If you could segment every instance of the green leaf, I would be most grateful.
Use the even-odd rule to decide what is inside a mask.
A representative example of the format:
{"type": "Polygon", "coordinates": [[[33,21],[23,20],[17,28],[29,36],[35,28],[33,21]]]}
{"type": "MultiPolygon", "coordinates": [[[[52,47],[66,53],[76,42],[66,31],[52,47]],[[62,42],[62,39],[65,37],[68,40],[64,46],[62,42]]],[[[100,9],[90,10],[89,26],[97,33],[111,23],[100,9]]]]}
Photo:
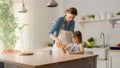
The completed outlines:
{"type": "Polygon", "coordinates": [[[120,15],[120,11],[116,13],[116,15],[120,15]]]}
{"type": "Polygon", "coordinates": [[[95,41],[94,40],[93,37],[91,37],[86,41],[91,42],[95,41]]]}
{"type": "Polygon", "coordinates": [[[89,15],[86,16],[89,18],[95,18],[95,15],[93,14],[89,15]]]}
{"type": "Polygon", "coordinates": [[[24,24],[20,25],[17,21],[16,17],[14,15],[11,11],[11,9],[13,5],[13,1],[11,0],[7,3],[5,1],[7,0],[0,0],[0,2],[3,2],[1,3],[0,4],[0,33],[1,33],[0,37],[0,41],[1,41],[3,46],[5,47],[3,48],[9,49],[14,48],[18,39],[19,39],[19,36],[16,35],[16,30],[18,30],[20,32],[24,27],[28,25],[29,24],[24,24]]]}

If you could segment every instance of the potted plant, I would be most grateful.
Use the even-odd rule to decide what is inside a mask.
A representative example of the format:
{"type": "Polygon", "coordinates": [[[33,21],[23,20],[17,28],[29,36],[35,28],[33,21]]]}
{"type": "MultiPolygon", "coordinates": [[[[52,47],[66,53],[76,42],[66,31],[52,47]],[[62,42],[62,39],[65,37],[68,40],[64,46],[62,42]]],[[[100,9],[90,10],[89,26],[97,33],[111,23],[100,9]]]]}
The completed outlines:
{"type": "Polygon", "coordinates": [[[16,35],[16,31],[19,31],[23,29],[25,25],[26,27],[26,24],[21,25],[18,23],[16,18],[12,12],[11,9],[13,5],[13,1],[10,0],[9,2],[6,2],[6,0],[0,0],[0,41],[2,44],[1,45],[3,48],[4,49],[11,52],[13,51],[12,48],[13,50],[15,46],[17,41],[19,38],[20,37],[16,35]]]}
{"type": "Polygon", "coordinates": [[[93,37],[89,37],[91,38],[88,38],[87,42],[88,40],[88,47],[91,48],[93,47],[93,41],[94,41],[93,37]]]}
{"type": "Polygon", "coordinates": [[[119,10],[116,14],[119,19],[120,17],[120,12],[119,10]]]}
{"type": "Polygon", "coordinates": [[[90,19],[95,19],[95,15],[93,14],[89,15],[86,16],[90,19]]]}

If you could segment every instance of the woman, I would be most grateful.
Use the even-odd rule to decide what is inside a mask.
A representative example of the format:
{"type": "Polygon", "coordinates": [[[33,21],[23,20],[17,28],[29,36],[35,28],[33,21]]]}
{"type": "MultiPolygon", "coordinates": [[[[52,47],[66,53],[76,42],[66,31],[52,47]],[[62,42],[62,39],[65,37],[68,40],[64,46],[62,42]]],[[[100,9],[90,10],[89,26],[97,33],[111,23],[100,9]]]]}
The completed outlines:
{"type": "Polygon", "coordinates": [[[53,46],[53,51],[61,51],[60,45],[61,46],[63,44],[68,45],[70,43],[71,39],[72,32],[74,32],[75,22],[73,19],[77,16],[77,9],[73,7],[70,8],[66,10],[66,15],[62,17],[60,17],[55,20],[53,25],[49,31],[49,37],[53,39],[54,41],[55,39],[55,42],[53,46]]]}

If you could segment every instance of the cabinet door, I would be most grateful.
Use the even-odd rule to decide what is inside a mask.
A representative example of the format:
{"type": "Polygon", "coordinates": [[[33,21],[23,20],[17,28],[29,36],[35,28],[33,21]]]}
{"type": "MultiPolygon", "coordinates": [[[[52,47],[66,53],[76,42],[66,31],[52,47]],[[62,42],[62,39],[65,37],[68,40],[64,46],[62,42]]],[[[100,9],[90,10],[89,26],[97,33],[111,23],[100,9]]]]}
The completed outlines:
{"type": "Polygon", "coordinates": [[[120,68],[120,53],[110,53],[109,58],[109,68],[120,68]]]}
{"type": "Polygon", "coordinates": [[[107,60],[97,60],[97,68],[107,68],[107,60]]]}

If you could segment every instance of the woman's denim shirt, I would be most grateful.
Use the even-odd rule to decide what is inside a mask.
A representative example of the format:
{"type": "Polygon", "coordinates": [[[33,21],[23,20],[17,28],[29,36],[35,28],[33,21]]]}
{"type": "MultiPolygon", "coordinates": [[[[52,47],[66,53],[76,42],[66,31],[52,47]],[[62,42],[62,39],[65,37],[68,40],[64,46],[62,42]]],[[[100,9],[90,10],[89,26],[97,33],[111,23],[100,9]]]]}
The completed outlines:
{"type": "Polygon", "coordinates": [[[66,20],[65,21],[65,16],[61,17],[60,17],[56,19],[55,20],[53,23],[53,24],[48,33],[48,35],[53,34],[54,34],[57,38],[60,30],[60,29],[68,31],[70,31],[74,32],[75,21],[73,19],[71,22],[70,27],[68,24],[66,20]]]}

